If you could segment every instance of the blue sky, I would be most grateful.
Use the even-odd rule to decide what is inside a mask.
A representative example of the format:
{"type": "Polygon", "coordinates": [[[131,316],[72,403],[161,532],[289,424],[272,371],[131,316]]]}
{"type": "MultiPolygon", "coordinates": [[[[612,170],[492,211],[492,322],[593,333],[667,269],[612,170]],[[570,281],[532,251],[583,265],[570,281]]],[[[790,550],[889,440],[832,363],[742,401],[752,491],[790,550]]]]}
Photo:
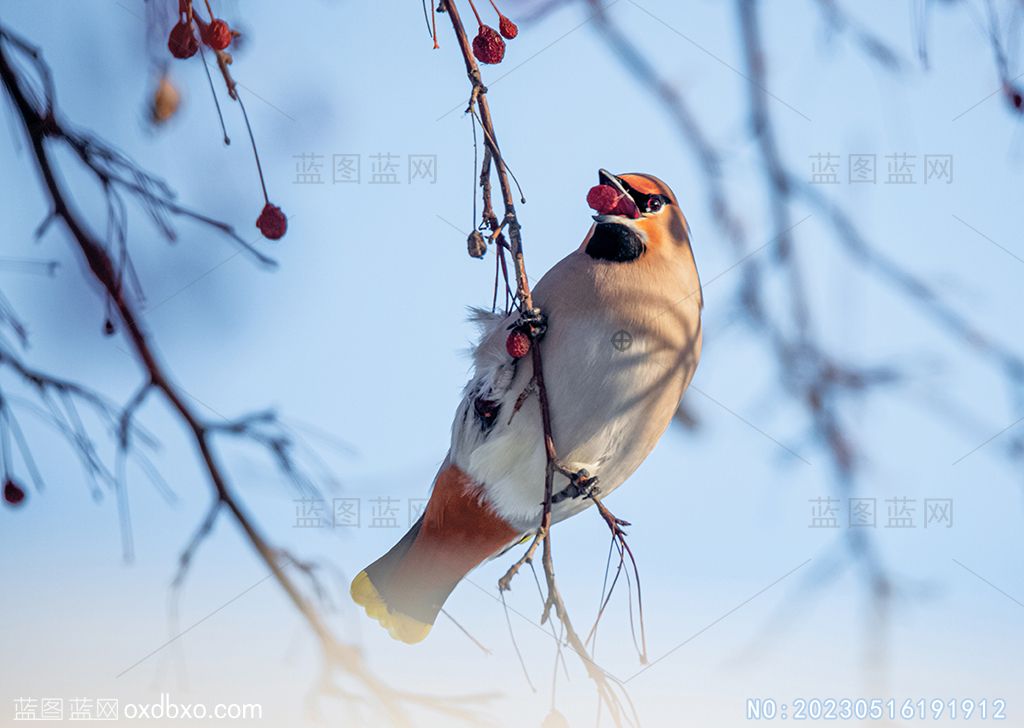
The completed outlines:
{"type": "MultiPolygon", "coordinates": [[[[538,691],[531,691],[519,668],[493,585],[507,563],[488,564],[454,593],[448,610],[494,653],[485,656],[447,621],[415,649],[393,643],[345,602],[347,579],[399,537],[401,528],[371,528],[373,498],[422,499],[447,446],[450,420],[469,369],[467,305],[489,305],[493,266],[465,255],[464,238],[472,223],[473,153],[462,62],[443,23],[440,51],[432,51],[416,3],[386,13],[379,3],[245,3],[249,43],[234,65],[259,143],[271,196],[290,215],[289,233],[279,244],[256,243],[280,262],[270,273],[206,230],[183,221],[176,245],[165,243],[140,212],[132,216],[128,235],[149,303],[145,318],[168,365],[196,405],[213,421],[273,405],[321,456],[338,488],[325,496],[360,498],[361,528],[296,529],[296,496],[258,451],[223,443],[235,487],[274,540],[329,567],[341,611],[331,618],[341,633],[363,644],[374,668],[394,682],[437,693],[500,692],[489,710],[499,724],[538,724],[551,705],[552,637],[534,624],[541,608],[529,573],[508,594],[516,636],[538,691]],[[332,185],[329,164],[334,154],[361,155],[362,182],[332,185]],[[324,155],[324,185],[296,184],[297,156],[324,155]],[[373,154],[398,156],[400,184],[371,184],[373,154]],[[406,180],[409,155],[436,157],[436,183],[406,180]]],[[[953,499],[954,527],[872,532],[903,593],[889,622],[887,668],[865,667],[865,647],[877,627],[857,573],[845,571],[819,589],[805,588],[811,575],[829,571],[845,529],[810,529],[811,499],[831,494],[828,461],[812,444],[801,412],[781,394],[774,360],[736,315],[736,270],[706,285],[705,355],[688,398],[702,424],[696,433],[675,427],[609,506],[632,523],[631,544],[641,564],[651,656],[669,655],[629,683],[644,722],[740,725],[747,697],[1010,698],[1019,681],[1023,590],[1020,480],[1004,462],[999,438],[955,465],[951,464],[1021,416],[1000,377],[904,299],[843,257],[822,221],[812,216],[796,233],[819,333],[836,351],[863,363],[904,363],[910,380],[852,409],[851,425],[864,445],[863,497],[886,498],[953,499]]],[[[209,503],[209,488],[179,427],[154,398],[141,415],[163,446],[153,459],[178,496],[168,505],[136,469],[129,469],[135,560],[124,564],[115,499],[93,497],[71,449],[28,415],[23,418],[49,486],[18,510],[0,509],[0,663],[0,698],[89,695],[144,702],[163,692],[197,702],[260,701],[278,722],[305,710],[318,663],[313,642],[230,522],[222,521],[203,549],[180,600],[178,626],[169,623],[168,587],[179,554],[209,503]],[[124,669],[245,591],[244,595],[118,679],[124,669]]],[[[811,2],[791,2],[765,13],[773,112],[787,159],[810,176],[813,155],[877,154],[879,184],[840,183],[826,188],[882,250],[933,285],[959,313],[1019,352],[1024,248],[1017,214],[1022,158],[1021,128],[999,97],[988,45],[970,15],[936,8],[931,17],[931,68],[892,74],[868,62],[842,36],[829,40],[811,2]],[[921,178],[924,155],[952,155],[951,184],[884,185],[886,154],[915,154],[921,178]]],[[[589,224],[585,196],[599,169],[653,172],[673,186],[690,221],[698,265],[706,282],[736,264],[737,255],[708,215],[701,172],[660,109],[609,53],[576,5],[522,29],[501,66],[484,70],[501,145],[528,198],[520,208],[528,268],[534,280],[579,243],[589,224]]],[[[153,79],[140,12],[133,4],[81,1],[44,14],[41,3],[7,0],[2,21],[44,48],[65,114],[167,179],[188,205],[225,220],[253,239],[261,197],[238,108],[222,99],[233,144],[225,149],[199,61],[172,65],[185,99],[177,119],[155,134],[144,125],[144,98],[153,79]]],[[[122,338],[102,336],[103,305],[59,229],[31,241],[47,210],[16,124],[0,146],[7,256],[55,259],[62,265],[53,279],[0,269],[2,290],[30,326],[29,360],[126,400],[141,379],[122,338]]],[[[725,155],[730,196],[755,247],[774,238],[748,128],[741,54],[730,3],[621,2],[608,10],[689,100],[725,155]]],[[[589,512],[557,528],[554,547],[562,591],[585,631],[597,607],[607,545],[603,523],[589,512]]],[[[603,623],[597,660],[623,679],[640,670],[629,636],[623,591],[603,623]]],[[[904,3],[868,2],[856,11],[910,59],[914,24],[904,3]]],[[[559,677],[557,703],[573,723],[592,720],[596,704],[586,677],[570,655],[571,682],[559,677]]],[[[103,211],[84,177],[68,174],[78,204],[97,220],[103,211]]],[[[347,708],[327,701],[323,715],[344,722],[347,708]]],[[[233,20],[240,4],[214,4],[233,20]]]]}

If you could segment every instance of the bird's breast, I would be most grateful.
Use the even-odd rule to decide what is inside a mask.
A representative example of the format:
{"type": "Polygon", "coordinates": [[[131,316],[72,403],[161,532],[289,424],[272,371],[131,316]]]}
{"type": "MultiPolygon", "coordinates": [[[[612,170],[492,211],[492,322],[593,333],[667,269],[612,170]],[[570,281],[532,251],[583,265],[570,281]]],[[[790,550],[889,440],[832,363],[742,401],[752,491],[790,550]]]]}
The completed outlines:
{"type": "MultiPolygon", "coordinates": [[[[699,288],[694,270],[692,281],[644,268],[642,261],[619,263],[596,261],[581,251],[556,266],[536,287],[536,300],[549,319],[547,332],[540,342],[544,379],[550,407],[554,445],[564,466],[585,469],[599,477],[604,494],[621,484],[647,456],[667,427],[696,368],[701,342],[699,295],[693,295],[692,286],[699,288]]],[[[501,419],[471,455],[469,468],[485,487],[498,512],[513,522],[531,523],[538,518],[543,497],[545,458],[541,419],[534,395],[512,415],[513,407],[533,376],[528,359],[522,360],[502,407],[501,419]]],[[[565,518],[590,501],[564,501],[555,511],[556,519],[565,518]]],[[[558,475],[556,491],[568,483],[558,475]]]]}

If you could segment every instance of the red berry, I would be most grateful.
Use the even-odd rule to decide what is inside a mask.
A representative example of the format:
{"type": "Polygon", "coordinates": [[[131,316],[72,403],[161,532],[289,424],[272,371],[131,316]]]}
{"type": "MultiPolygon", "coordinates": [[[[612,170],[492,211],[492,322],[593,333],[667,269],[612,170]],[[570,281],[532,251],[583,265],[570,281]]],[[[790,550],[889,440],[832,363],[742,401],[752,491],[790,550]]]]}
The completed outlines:
{"type": "Polygon", "coordinates": [[[16,483],[12,479],[8,478],[4,484],[3,491],[3,495],[4,499],[8,504],[16,506],[23,502],[26,496],[25,491],[16,483]]]}
{"type": "Polygon", "coordinates": [[[640,216],[639,209],[631,197],[608,185],[597,185],[590,189],[587,196],[587,204],[600,215],[619,215],[634,219],[640,216]]]}
{"type": "Polygon", "coordinates": [[[232,40],[232,34],[228,25],[224,20],[218,19],[213,19],[209,24],[201,28],[202,41],[215,50],[223,50],[229,46],[232,40]]]}
{"type": "Polygon", "coordinates": [[[502,15],[499,24],[500,34],[506,39],[514,39],[518,34],[518,28],[516,24],[507,17],[502,15]]]}
{"type": "Polygon", "coordinates": [[[607,214],[616,207],[621,193],[610,185],[599,184],[591,188],[587,195],[587,204],[599,214],[607,214]]]}
{"type": "Polygon", "coordinates": [[[531,340],[524,332],[516,330],[511,332],[506,339],[506,349],[508,353],[512,358],[517,359],[524,357],[530,350],[531,344],[531,340]]]}
{"type": "Polygon", "coordinates": [[[486,64],[496,64],[502,61],[505,50],[505,42],[496,30],[486,25],[481,25],[478,35],[473,40],[473,53],[477,60],[486,64]]]}
{"type": "Polygon", "coordinates": [[[277,240],[283,237],[287,229],[287,218],[283,212],[279,207],[268,202],[263,209],[256,223],[257,226],[265,237],[272,240],[277,240]]]}
{"type": "Polygon", "coordinates": [[[168,46],[169,50],[174,57],[181,59],[187,59],[194,55],[199,50],[199,44],[195,36],[191,23],[180,21],[171,30],[168,40],[168,46]]]}

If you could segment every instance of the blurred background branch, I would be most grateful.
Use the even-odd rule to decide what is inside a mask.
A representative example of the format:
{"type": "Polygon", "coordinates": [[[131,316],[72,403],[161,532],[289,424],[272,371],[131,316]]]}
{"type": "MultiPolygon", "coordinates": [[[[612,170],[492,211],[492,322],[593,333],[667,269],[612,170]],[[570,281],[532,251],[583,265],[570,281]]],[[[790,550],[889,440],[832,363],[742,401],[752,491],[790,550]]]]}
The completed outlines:
{"type": "MultiPolygon", "coordinates": [[[[108,487],[118,492],[127,540],[130,526],[127,516],[123,467],[107,467],[78,413],[78,405],[87,405],[104,420],[117,441],[119,462],[129,451],[138,455],[135,441],[141,432],[133,420],[149,393],[159,395],[191,438],[214,495],[209,511],[182,554],[174,586],[179,588],[197,550],[222,512],[228,514],[299,613],[320,645],[324,666],[323,693],[346,696],[332,683],[335,675],[345,676],[360,685],[359,700],[368,699],[395,724],[408,725],[407,707],[415,705],[467,720],[476,714],[465,706],[467,700],[449,701],[390,686],[371,671],[359,649],[337,637],[316,602],[299,585],[289,571],[311,574],[311,569],[271,543],[244,506],[218,456],[214,440],[217,434],[245,438],[267,449],[285,477],[306,488],[313,481],[301,473],[291,454],[292,445],[273,413],[263,412],[228,423],[208,422],[189,404],[188,395],[177,385],[158,354],[137,310],[143,292],[134,274],[127,239],[127,207],[122,193],[128,194],[152,217],[169,241],[176,236],[165,215],[186,215],[228,236],[266,266],[273,261],[237,235],[230,226],[175,204],[172,191],[160,180],[146,172],[98,138],[78,132],[59,113],[53,79],[40,51],[5,26],[0,25],[0,80],[21,124],[52,211],[38,232],[41,236],[52,223],[60,223],[109,306],[108,331],[123,330],[145,380],[124,407],[113,403],[85,386],[32,370],[4,343],[0,351],[0,365],[10,367],[33,387],[56,425],[78,452],[95,488],[108,487]],[[66,145],[93,175],[107,198],[109,240],[98,238],[73,205],[54,159],[52,147],[66,145]],[[27,62],[34,76],[18,66],[27,62]]],[[[25,494],[14,482],[8,435],[14,435],[25,465],[40,488],[43,482],[6,396],[0,393],[7,502],[18,504],[25,494]]],[[[7,326],[22,338],[24,329],[10,313],[7,326]]]]}

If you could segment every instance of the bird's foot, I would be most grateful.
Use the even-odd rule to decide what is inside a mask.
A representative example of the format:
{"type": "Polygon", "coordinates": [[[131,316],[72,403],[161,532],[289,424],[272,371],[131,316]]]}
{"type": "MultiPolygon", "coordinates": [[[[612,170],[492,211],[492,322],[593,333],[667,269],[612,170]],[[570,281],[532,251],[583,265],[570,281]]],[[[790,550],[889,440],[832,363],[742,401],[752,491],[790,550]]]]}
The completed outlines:
{"type": "Polygon", "coordinates": [[[600,495],[599,489],[595,489],[589,493],[585,495],[594,501],[602,518],[605,520],[609,527],[616,536],[625,536],[625,532],[621,529],[633,525],[627,521],[614,516],[603,503],[598,496],[600,495]]]}
{"type": "Polygon", "coordinates": [[[524,309],[518,318],[509,328],[513,330],[520,331],[526,334],[530,339],[535,340],[541,338],[546,331],[547,325],[546,315],[538,308],[534,307],[529,309],[524,309]]]}
{"type": "Polygon", "coordinates": [[[589,472],[584,468],[574,471],[560,468],[561,473],[569,479],[569,484],[562,490],[552,496],[552,503],[557,503],[569,499],[575,499],[581,497],[591,497],[599,493],[597,476],[590,476],[589,472]]]}

